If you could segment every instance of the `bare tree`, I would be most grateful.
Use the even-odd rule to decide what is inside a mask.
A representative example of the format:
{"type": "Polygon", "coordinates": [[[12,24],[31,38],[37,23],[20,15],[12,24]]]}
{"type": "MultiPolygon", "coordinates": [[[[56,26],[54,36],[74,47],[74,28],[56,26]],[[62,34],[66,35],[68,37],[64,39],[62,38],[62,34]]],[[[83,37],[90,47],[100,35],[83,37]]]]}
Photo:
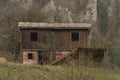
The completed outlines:
{"type": "Polygon", "coordinates": [[[17,6],[11,3],[7,5],[8,8],[7,9],[4,13],[5,16],[2,18],[1,23],[1,27],[2,29],[0,35],[1,33],[0,38],[1,36],[1,41],[4,41],[2,42],[5,46],[6,50],[7,51],[15,55],[16,60],[19,54],[20,45],[21,41],[20,32],[18,26],[18,22],[22,21],[27,22],[43,22],[47,21],[47,17],[45,12],[43,11],[41,11],[41,7],[39,6],[34,5],[34,4],[29,7],[30,8],[26,10],[26,9],[19,5],[17,6]]]}

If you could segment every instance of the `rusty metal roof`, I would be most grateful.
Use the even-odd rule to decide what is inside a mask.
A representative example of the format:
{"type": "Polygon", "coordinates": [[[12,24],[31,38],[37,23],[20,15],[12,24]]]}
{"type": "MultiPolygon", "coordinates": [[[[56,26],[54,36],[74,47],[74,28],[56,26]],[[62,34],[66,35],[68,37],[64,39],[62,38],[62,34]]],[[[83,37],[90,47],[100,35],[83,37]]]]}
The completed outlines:
{"type": "Polygon", "coordinates": [[[91,24],[85,23],[41,23],[27,22],[19,22],[18,27],[20,28],[24,28],[22,29],[27,28],[29,29],[30,28],[45,29],[89,29],[91,26],[91,24]]]}

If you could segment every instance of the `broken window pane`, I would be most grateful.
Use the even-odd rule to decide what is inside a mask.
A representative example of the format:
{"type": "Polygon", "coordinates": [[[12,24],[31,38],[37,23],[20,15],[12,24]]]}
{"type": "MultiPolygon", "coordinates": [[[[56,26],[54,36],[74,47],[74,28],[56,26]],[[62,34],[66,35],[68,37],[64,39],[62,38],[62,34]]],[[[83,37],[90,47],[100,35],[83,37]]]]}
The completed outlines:
{"type": "Polygon", "coordinates": [[[72,41],[78,41],[79,39],[79,33],[72,33],[72,37],[71,35],[72,39],[72,41]]]}

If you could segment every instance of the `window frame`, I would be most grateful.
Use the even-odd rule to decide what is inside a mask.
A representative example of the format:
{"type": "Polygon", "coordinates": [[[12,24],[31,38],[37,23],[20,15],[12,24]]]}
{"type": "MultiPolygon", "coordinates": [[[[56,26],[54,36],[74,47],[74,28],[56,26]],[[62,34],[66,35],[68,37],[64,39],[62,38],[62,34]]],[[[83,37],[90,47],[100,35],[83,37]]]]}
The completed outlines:
{"type": "Polygon", "coordinates": [[[27,55],[27,59],[32,60],[34,59],[34,54],[32,53],[28,53],[27,55]],[[30,57],[30,55],[31,55],[31,56],[30,57]]]}
{"type": "Polygon", "coordinates": [[[38,42],[39,40],[39,32],[37,31],[30,31],[29,34],[29,40],[32,42],[38,42]],[[37,40],[31,40],[31,33],[37,33],[37,40]]]}
{"type": "Polygon", "coordinates": [[[75,42],[73,41],[79,41],[80,39],[80,33],[78,32],[72,32],[71,35],[71,41],[75,42]],[[77,34],[77,39],[73,39],[73,33],[74,35],[77,34]]]}

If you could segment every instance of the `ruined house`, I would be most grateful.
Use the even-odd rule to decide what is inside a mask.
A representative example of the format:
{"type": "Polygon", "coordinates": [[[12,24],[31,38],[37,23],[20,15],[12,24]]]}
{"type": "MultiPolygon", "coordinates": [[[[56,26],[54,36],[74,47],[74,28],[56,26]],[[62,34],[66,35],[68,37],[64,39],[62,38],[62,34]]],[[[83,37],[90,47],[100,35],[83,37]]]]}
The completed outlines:
{"type": "Polygon", "coordinates": [[[49,57],[51,61],[51,64],[54,64],[62,60],[72,54],[78,51],[78,49],[83,50],[88,48],[89,37],[90,27],[91,29],[91,24],[83,23],[42,23],[24,22],[19,22],[19,29],[20,27],[22,41],[21,46],[21,52],[23,57],[22,58],[23,64],[41,64],[47,60],[49,57]],[[42,56],[45,55],[49,55],[43,59],[42,56]]]}

